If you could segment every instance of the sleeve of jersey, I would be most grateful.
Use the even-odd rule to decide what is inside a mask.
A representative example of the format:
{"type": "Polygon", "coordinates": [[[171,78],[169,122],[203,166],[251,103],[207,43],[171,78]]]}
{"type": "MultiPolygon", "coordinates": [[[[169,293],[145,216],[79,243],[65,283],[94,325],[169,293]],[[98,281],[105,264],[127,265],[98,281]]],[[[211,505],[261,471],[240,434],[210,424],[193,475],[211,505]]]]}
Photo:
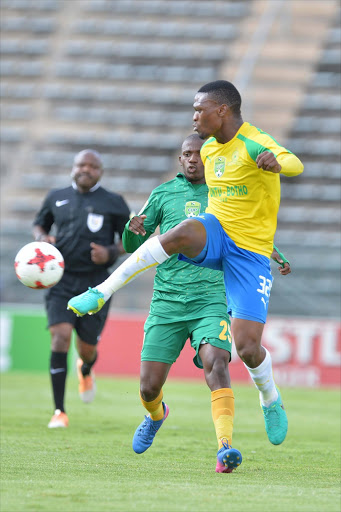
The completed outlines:
{"type": "Polygon", "coordinates": [[[302,173],[304,168],[303,164],[298,157],[297,157],[292,153],[280,153],[277,157],[277,162],[281,165],[282,169],[281,170],[281,174],[290,177],[296,176],[302,173]]]}
{"type": "Polygon", "coordinates": [[[152,193],[150,197],[142,208],[138,215],[146,215],[147,217],[144,222],[144,227],[146,231],[146,235],[144,236],[135,234],[129,230],[130,219],[126,224],[123,232],[122,239],[122,243],[124,248],[127,253],[131,253],[138,249],[155,231],[156,227],[159,225],[161,218],[160,220],[159,210],[157,209],[156,198],[152,193]]]}
{"type": "Polygon", "coordinates": [[[287,149],[279,144],[273,139],[267,135],[260,135],[259,138],[261,142],[260,150],[257,152],[259,153],[263,151],[271,151],[275,156],[278,162],[282,166],[281,174],[291,177],[301,174],[303,171],[303,165],[299,158],[287,149]]]}
{"type": "Polygon", "coordinates": [[[50,207],[50,199],[52,192],[50,192],[45,199],[40,210],[38,212],[33,223],[34,226],[38,225],[42,227],[48,234],[54,222],[54,217],[50,207]]]}

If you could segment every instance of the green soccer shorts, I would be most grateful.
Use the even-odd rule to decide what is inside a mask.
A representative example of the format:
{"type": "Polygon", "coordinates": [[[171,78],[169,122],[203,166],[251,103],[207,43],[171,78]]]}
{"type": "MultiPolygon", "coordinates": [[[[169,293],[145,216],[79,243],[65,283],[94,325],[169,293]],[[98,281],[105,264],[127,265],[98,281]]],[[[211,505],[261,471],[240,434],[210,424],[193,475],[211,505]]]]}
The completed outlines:
{"type": "Polygon", "coordinates": [[[187,339],[190,339],[191,345],[195,351],[193,362],[199,368],[203,368],[202,362],[198,353],[201,343],[208,343],[231,353],[232,342],[229,317],[227,313],[226,300],[224,296],[218,296],[214,298],[202,297],[195,298],[182,295],[154,293],[149,315],[144,326],[144,340],[141,355],[141,361],[153,361],[173,364],[183,349],[187,339]]]}

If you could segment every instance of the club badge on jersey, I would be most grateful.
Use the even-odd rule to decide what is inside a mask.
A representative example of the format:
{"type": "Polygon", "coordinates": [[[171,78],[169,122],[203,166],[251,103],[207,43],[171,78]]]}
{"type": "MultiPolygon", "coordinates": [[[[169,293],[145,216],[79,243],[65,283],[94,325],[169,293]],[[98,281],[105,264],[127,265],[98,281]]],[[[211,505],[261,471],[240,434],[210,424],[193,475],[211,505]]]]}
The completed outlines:
{"type": "Polygon", "coordinates": [[[104,216],[99,214],[91,213],[89,213],[88,216],[87,221],[87,225],[90,231],[94,233],[99,231],[102,227],[103,226],[104,216]]]}
{"type": "Polygon", "coordinates": [[[187,201],[185,205],[185,214],[188,218],[197,216],[200,214],[201,204],[200,202],[196,201],[187,201]]]}

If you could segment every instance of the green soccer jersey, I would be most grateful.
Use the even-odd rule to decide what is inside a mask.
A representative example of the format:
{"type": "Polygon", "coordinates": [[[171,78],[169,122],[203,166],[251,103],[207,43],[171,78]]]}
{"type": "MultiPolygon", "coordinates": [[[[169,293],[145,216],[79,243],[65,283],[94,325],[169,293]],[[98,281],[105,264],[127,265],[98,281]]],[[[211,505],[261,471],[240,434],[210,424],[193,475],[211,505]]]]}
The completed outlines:
{"type": "MultiPolygon", "coordinates": [[[[163,184],[153,190],[149,198],[139,213],[147,216],[144,222],[146,236],[136,235],[129,230],[129,221],[125,227],[122,239],[124,249],[129,253],[133,252],[154,233],[159,225],[161,235],[187,218],[196,216],[205,212],[208,201],[208,188],[206,184],[191,184],[182,173],[178,173],[174,179],[163,184]]],[[[172,293],[175,301],[178,295],[190,297],[210,297],[216,299],[218,294],[224,300],[225,294],[224,281],[222,272],[192,265],[183,261],[178,260],[176,253],[163,263],[156,267],[156,274],[154,282],[154,291],[165,293],[170,297],[172,293]]]]}

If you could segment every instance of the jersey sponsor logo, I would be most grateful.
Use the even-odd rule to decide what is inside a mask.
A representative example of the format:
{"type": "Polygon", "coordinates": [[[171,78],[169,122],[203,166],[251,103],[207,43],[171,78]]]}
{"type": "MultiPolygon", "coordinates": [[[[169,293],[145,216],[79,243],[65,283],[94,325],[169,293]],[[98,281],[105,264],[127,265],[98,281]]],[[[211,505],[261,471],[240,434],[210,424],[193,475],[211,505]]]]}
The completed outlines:
{"type": "Polygon", "coordinates": [[[196,201],[187,201],[185,205],[185,214],[188,218],[192,217],[196,217],[200,214],[201,204],[200,202],[196,201]]]}
{"type": "Polygon", "coordinates": [[[215,175],[219,178],[222,177],[225,171],[226,160],[225,157],[221,156],[214,158],[214,171],[215,175]]]}
{"type": "Polygon", "coordinates": [[[87,225],[90,231],[94,233],[99,231],[102,227],[103,226],[104,216],[99,214],[89,213],[88,216],[87,221],[87,225]]]}
{"type": "Polygon", "coordinates": [[[226,188],[218,187],[210,187],[209,192],[210,197],[220,197],[224,198],[221,200],[225,200],[227,196],[228,197],[237,197],[244,196],[248,195],[248,190],[246,185],[242,184],[243,185],[226,186],[226,188]]]}
{"type": "Polygon", "coordinates": [[[57,200],[55,203],[56,207],[59,207],[69,203],[69,200],[67,199],[65,200],[57,200]]]}

